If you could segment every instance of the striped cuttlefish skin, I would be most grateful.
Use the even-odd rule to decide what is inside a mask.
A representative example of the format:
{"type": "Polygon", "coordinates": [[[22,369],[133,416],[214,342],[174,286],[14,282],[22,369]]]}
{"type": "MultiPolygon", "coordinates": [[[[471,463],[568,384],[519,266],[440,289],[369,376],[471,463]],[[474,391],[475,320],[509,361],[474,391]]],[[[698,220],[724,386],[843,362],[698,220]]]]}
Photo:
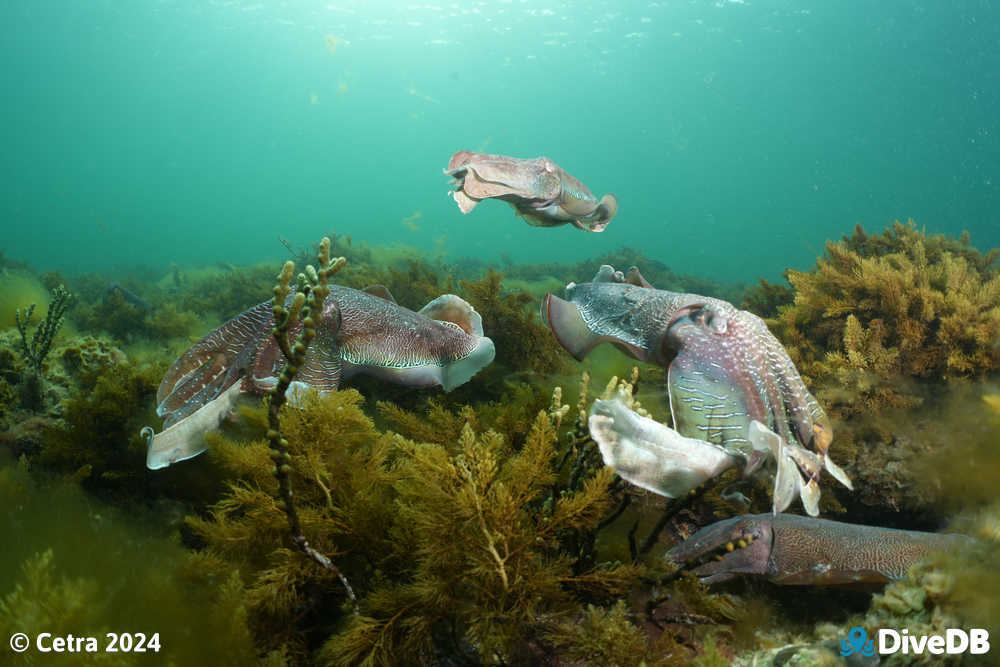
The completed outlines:
{"type": "MultiPolygon", "coordinates": [[[[416,387],[441,386],[446,392],[466,382],[495,358],[494,342],[483,334],[481,317],[467,302],[450,293],[436,298],[418,312],[399,306],[382,285],[360,290],[333,285],[316,324],[316,335],[290,389],[292,403],[301,390],[311,388],[324,392],[336,390],[342,380],[355,374],[369,374],[397,384],[416,387]]],[[[271,301],[254,306],[225,323],[186,350],[165,374],[157,393],[157,412],[164,420],[163,431],[157,434],[147,427],[147,468],[158,469],[205,452],[204,433],[214,428],[230,414],[240,393],[264,393],[276,384],[285,362],[272,333],[274,318],[271,301]]],[[[301,322],[290,333],[295,337],[301,329],[301,322]]]]}
{"type": "Polygon", "coordinates": [[[672,429],[608,401],[595,402],[590,419],[591,433],[609,464],[625,479],[668,497],[677,497],[731,467],[742,467],[745,475],[753,473],[770,456],[777,464],[773,503],[775,513],[784,510],[798,494],[810,516],[818,514],[819,474],[824,468],[850,489],[850,479],[826,454],[833,435],[829,420],[800,377],[786,351],[760,318],[721,299],[654,289],[633,266],[627,275],[605,264],[590,283],[569,283],[564,299],[548,293],[542,303],[542,316],[562,346],[579,361],[598,345],[609,342],[636,359],[666,367],[668,395],[673,421],[672,429]]]}
{"type": "Polygon", "coordinates": [[[832,585],[862,583],[885,583],[904,578],[913,565],[935,554],[961,551],[976,545],[976,540],[965,535],[913,531],[847,523],[788,514],[740,515],[705,526],[666,553],[667,560],[680,568],[690,570],[706,584],[722,583],[741,575],[756,575],[781,585],[832,585]]]}

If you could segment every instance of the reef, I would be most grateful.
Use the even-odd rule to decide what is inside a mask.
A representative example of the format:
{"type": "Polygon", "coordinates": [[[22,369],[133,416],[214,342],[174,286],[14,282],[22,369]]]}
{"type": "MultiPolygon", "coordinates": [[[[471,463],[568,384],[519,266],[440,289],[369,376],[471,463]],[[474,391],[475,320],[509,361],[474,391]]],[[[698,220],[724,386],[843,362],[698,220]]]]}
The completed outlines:
{"type": "MultiPolygon", "coordinates": [[[[522,265],[502,256],[496,266],[478,259],[451,260],[404,246],[371,246],[333,235],[328,254],[347,258],[335,281],[358,289],[381,284],[405,307],[416,310],[443,293],[456,293],[474,306],[497,347],[496,361],[450,394],[351,378],[335,393],[303,392],[292,407],[272,397],[241,402],[237,419],[206,435],[208,455],[152,473],[145,470],[141,426],[155,424],[155,390],[169,362],[200,336],[272,294],[277,264],[136,269],[128,275],[38,273],[6,260],[17,294],[0,337],[0,452],[17,458],[0,462],[0,499],[9,509],[5,533],[31,535],[29,542],[8,554],[0,581],[0,629],[10,634],[23,617],[70,632],[121,628],[129,615],[168,629],[176,665],[198,656],[243,664],[648,664],[839,664],[838,643],[854,625],[936,632],[950,624],[996,627],[1000,584],[988,566],[1000,536],[994,489],[1000,470],[993,462],[1000,442],[1000,252],[978,252],[967,237],[929,236],[912,224],[896,223],[880,234],[855,233],[830,243],[812,271],[787,271],[787,284],[731,285],[685,276],[629,247],[578,263],[522,265]],[[975,559],[933,559],[877,592],[790,589],[744,580],[709,589],[662,558],[664,551],[707,524],[739,514],[770,511],[772,483],[767,474],[742,483],[735,469],[670,503],[627,484],[606,468],[585,424],[593,393],[587,370],[607,396],[623,385],[608,379],[633,367],[614,349],[581,367],[562,351],[538,316],[538,298],[590,277],[601,264],[636,265],[657,288],[722,297],[764,317],[833,421],[832,452],[856,484],[852,494],[821,479],[823,517],[908,529],[963,531],[986,543],[975,559]],[[18,332],[13,314],[61,284],[74,294],[45,343],[30,328],[18,332]],[[23,375],[39,356],[45,385],[40,408],[29,410],[22,398],[23,375]],[[103,549],[137,566],[130,577],[75,552],[103,549]],[[335,566],[330,570],[301,546],[303,542],[335,566]]],[[[660,421],[668,422],[663,369],[640,365],[628,389],[660,421]]],[[[315,248],[287,244],[299,265],[312,262],[315,248]]]]}
{"type": "Polygon", "coordinates": [[[973,247],[967,234],[956,238],[927,234],[910,223],[895,222],[880,234],[870,235],[860,226],[837,242],[828,242],[813,271],[786,271],[788,287],[764,282],[745,293],[744,304],[766,316],[769,327],[782,342],[811,390],[834,421],[833,451],[857,485],[854,494],[836,492],[836,503],[874,523],[891,518],[913,528],[937,525],[946,516],[938,486],[928,484],[918,471],[939,452],[953,452],[958,443],[955,423],[965,430],[978,419],[973,413],[981,408],[982,381],[1000,371],[1000,250],[983,253],[973,247]],[[965,403],[952,398],[963,394],[965,403]]]}
{"type": "MultiPolygon", "coordinates": [[[[1000,348],[993,344],[1000,336],[1000,251],[983,254],[971,246],[967,234],[958,239],[927,235],[911,221],[906,225],[897,221],[880,235],[869,236],[859,224],[852,235],[826,245],[826,252],[812,272],[789,271],[785,274],[794,291],[794,303],[779,307],[777,316],[769,321],[801,372],[818,384],[836,385],[849,400],[838,400],[838,390],[819,391],[826,404],[844,412],[914,406],[922,399],[918,385],[956,378],[979,377],[1000,369],[1000,348]]],[[[774,293],[766,287],[757,294],[774,293]]]]}

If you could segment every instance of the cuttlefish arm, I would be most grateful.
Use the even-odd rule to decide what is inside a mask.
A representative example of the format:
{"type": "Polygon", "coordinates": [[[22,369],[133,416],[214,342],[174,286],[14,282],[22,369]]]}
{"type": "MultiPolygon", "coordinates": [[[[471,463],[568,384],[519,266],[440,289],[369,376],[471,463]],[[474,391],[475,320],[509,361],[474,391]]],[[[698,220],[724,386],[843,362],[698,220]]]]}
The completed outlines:
{"type": "Polygon", "coordinates": [[[585,231],[601,232],[617,213],[617,200],[613,194],[607,194],[599,200],[579,181],[548,158],[520,159],[507,156],[476,153],[469,151],[459,151],[453,155],[445,172],[452,177],[455,190],[451,193],[462,213],[469,213],[481,200],[493,198],[507,201],[531,224],[538,226],[554,226],[570,223],[585,231]]]}
{"type": "Polygon", "coordinates": [[[218,427],[231,413],[241,390],[239,383],[234,383],[220,394],[187,416],[171,425],[159,433],[155,433],[151,427],[145,426],[140,433],[146,442],[147,452],[146,464],[148,469],[153,470],[162,469],[174,463],[195,457],[206,450],[205,433],[218,427]]]}
{"type": "Polygon", "coordinates": [[[589,432],[598,446],[606,465],[614,467],[616,473],[632,484],[670,498],[677,498],[731,468],[738,467],[742,461],[717,445],[693,438],[686,438],[673,429],[629,409],[619,396],[607,400],[597,399],[592,406],[588,421],[589,432]]]}
{"type": "MultiPolygon", "coordinates": [[[[373,375],[395,383],[416,387],[441,386],[446,392],[464,383],[495,358],[493,341],[483,335],[481,318],[469,304],[455,295],[444,295],[430,302],[418,313],[397,305],[383,286],[372,293],[334,285],[317,320],[316,335],[292,386],[291,403],[300,391],[310,388],[323,392],[335,390],[342,379],[358,373],[373,375]]],[[[165,374],[158,392],[158,414],[164,418],[164,432],[154,435],[151,429],[146,433],[150,450],[149,468],[160,467],[200,453],[200,438],[229,413],[238,392],[264,393],[274,386],[286,362],[271,334],[274,324],[272,303],[264,302],[233,318],[187,350],[165,374]],[[163,445],[157,451],[180,451],[187,455],[153,454],[154,443],[163,445]],[[171,443],[185,442],[184,447],[171,443]]],[[[294,337],[301,328],[301,323],[289,333],[294,337]]]]}
{"type": "Polygon", "coordinates": [[[833,431],[822,409],[808,391],[782,346],[759,318],[716,298],[654,290],[634,267],[627,276],[605,265],[590,283],[568,285],[566,301],[550,294],[543,300],[542,315],[563,347],[578,359],[583,359],[595,346],[608,341],[635,358],[668,367],[668,389],[674,429],[681,436],[714,444],[745,461],[744,473],[752,473],[770,453],[778,460],[781,486],[775,490],[775,511],[786,508],[797,490],[810,514],[817,511],[819,471],[824,467],[849,487],[847,476],[826,455],[833,431]],[[817,454],[805,449],[814,444],[817,454]]]}

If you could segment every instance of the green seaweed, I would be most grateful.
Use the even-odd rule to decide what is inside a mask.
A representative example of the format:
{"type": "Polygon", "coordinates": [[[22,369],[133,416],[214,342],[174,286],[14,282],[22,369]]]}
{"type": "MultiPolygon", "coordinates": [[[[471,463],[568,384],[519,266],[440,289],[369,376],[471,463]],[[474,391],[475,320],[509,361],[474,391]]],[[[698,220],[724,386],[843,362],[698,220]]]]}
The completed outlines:
{"type": "Polygon", "coordinates": [[[787,271],[787,278],[795,290],[794,304],[782,307],[777,318],[770,322],[802,373],[820,385],[826,383],[838,386],[833,399],[847,389],[858,401],[832,401],[845,411],[855,409],[878,411],[885,408],[913,406],[919,399],[918,393],[897,385],[900,378],[912,378],[928,381],[960,377],[977,377],[1000,369],[1000,350],[991,344],[1000,334],[1000,268],[996,267],[997,251],[982,255],[969,244],[967,235],[958,241],[918,231],[912,221],[907,225],[897,222],[880,236],[869,237],[859,225],[853,236],[828,245],[814,272],[787,271]]]}
{"type": "Polygon", "coordinates": [[[690,576],[674,579],[657,588],[672,609],[665,627],[643,620],[649,611],[632,605],[646,585],[640,577],[669,575],[669,569],[650,554],[647,563],[618,560],[612,554],[629,554],[628,532],[610,529],[624,492],[578,423],[562,424],[572,406],[563,404],[558,390],[548,410],[538,411],[525,435],[509,440],[483,424],[502,421],[504,413],[431,402],[426,414],[379,403],[382,417],[404,434],[381,431],[363,411],[361,393],[348,389],[326,395],[306,394],[299,408],[281,408],[281,431],[287,441],[289,474],[302,529],[312,547],[333,557],[357,591],[361,615],[352,616],[343,586],[294,548],[275,496],[277,488],[259,407],[242,411],[261,435],[241,444],[218,433],[208,435],[212,460],[231,478],[228,492],[202,517],[189,517],[186,523],[202,549],[198,554],[220,578],[237,569],[246,582],[247,617],[261,651],[282,650],[295,662],[313,660],[320,664],[384,664],[433,663],[449,656],[487,664],[512,664],[569,653],[625,660],[623,637],[654,665],[666,654],[696,656],[705,633],[697,632],[679,644],[675,633],[687,623],[725,624],[741,617],[730,597],[710,594],[690,576]],[[603,633],[581,633],[580,629],[605,619],[616,624],[603,633]]]}
{"type": "Polygon", "coordinates": [[[503,294],[501,290],[503,275],[490,268],[486,276],[477,282],[460,281],[462,294],[482,316],[484,332],[493,339],[497,352],[495,363],[516,371],[530,371],[540,374],[551,374],[557,372],[566,365],[566,355],[548,329],[538,321],[537,306],[534,298],[527,292],[503,294]]]}
{"type": "Polygon", "coordinates": [[[17,464],[0,455],[0,531],[18,538],[8,541],[0,552],[0,626],[5,638],[22,631],[32,637],[42,631],[57,636],[96,637],[102,650],[108,644],[105,632],[159,634],[159,650],[142,653],[40,654],[34,647],[19,655],[4,647],[4,664],[75,664],[180,665],[190,664],[285,665],[280,649],[265,655],[256,650],[246,620],[244,589],[239,579],[227,572],[215,578],[205,562],[192,557],[170,534],[168,504],[159,504],[154,512],[136,504],[123,510],[96,499],[71,482],[46,480],[23,459],[17,464]]]}
{"type": "Polygon", "coordinates": [[[152,406],[157,386],[164,371],[163,365],[139,365],[133,362],[98,366],[80,373],[80,387],[62,405],[62,422],[46,427],[40,450],[34,458],[41,466],[79,478],[89,488],[129,489],[132,494],[140,493],[144,487],[145,444],[139,434],[140,427],[156,418],[152,406]]]}

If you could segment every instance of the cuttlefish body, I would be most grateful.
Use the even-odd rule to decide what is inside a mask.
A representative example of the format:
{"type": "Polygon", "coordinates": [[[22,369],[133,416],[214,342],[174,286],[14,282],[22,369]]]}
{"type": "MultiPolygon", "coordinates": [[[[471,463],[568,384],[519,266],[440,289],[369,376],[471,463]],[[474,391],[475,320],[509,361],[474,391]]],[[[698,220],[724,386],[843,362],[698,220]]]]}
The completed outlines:
{"type": "MultiPolygon", "coordinates": [[[[293,401],[296,393],[308,387],[324,392],[336,390],[341,380],[357,373],[373,375],[395,383],[417,387],[442,386],[446,392],[462,384],[495,358],[494,342],[483,334],[481,318],[467,302],[454,295],[442,295],[417,312],[398,306],[384,287],[376,286],[364,291],[332,285],[316,327],[316,335],[290,389],[293,401]]],[[[206,449],[203,436],[229,414],[240,392],[263,393],[275,385],[286,362],[271,332],[275,324],[271,302],[262,303],[231,319],[187,350],[167,371],[157,391],[158,415],[164,418],[164,430],[155,436],[149,427],[143,430],[147,440],[147,466],[153,470],[196,456],[206,449]]],[[[301,324],[290,333],[297,336],[301,324]]]]}
{"type": "Polygon", "coordinates": [[[477,153],[463,150],[452,155],[445,173],[453,178],[452,185],[457,186],[452,195],[463,213],[469,213],[481,200],[493,198],[507,201],[530,224],[537,226],[555,226],[571,223],[583,231],[602,232],[617,212],[618,204],[615,195],[608,193],[598,200],[587,187],[548,158],[521,159],[506,156],[477,153]]]}
{"type": "Polygon", "coordinates": [[[824,412],[804,384],[787,353],[760,318],[719,299],[653,289],[633,266],[627,276],[604,265],[591,283],[567,285],[566,300],[547,294],[541,313],[563,347],[580,361],[598,344],[609,341],[636,359],[668,367],[668,390],[673,429],[635,413],[617,399],[595,401],[589,420],[590,431],[606,460],[624,479],[668,497],[677,497],[729,468],[740,466],[750,475],[770,454],[778,461],[774,495],[774,511],[784,511],[798,492],[809,515],[818,513],[818,476],[823,467],[850,489],[850,480],[826,454],[833,432],[824,412]]]}

